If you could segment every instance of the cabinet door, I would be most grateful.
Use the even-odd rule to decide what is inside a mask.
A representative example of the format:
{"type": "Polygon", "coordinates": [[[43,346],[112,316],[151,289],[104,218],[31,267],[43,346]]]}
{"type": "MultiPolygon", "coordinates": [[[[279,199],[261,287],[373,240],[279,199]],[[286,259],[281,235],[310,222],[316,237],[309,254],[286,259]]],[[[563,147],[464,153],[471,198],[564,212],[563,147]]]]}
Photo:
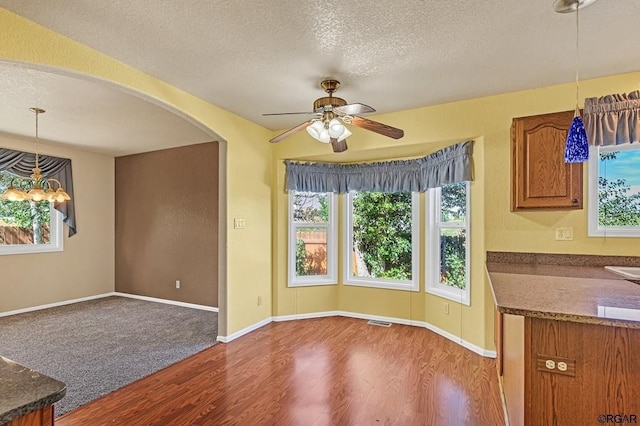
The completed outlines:
{"type": "Polygon", "coordinates": [[[564,162],[564,151],[567,133],[574,115],[573,111],[561,112],[513,119],[511,131],[512,135],[511,152],[512,160],[511,193],[511,210],[538,209],[581,209],[583,204],[582,189],[582,163],[568,164],[564,162]]]}

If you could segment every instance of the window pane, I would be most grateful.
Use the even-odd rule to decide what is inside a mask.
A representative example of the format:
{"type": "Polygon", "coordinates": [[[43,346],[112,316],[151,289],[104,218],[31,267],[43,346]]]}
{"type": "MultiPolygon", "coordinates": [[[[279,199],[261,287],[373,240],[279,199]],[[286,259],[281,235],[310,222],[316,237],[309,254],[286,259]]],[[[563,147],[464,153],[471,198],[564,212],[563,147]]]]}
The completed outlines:
{"type": "Polygon", "coordinates": [[[353,247],[352,264],[353,276],[405,280],[412,280],[412,196],[410,192],[392,193],[354,192],[352,200],[353,247]]]}
{"type": "Polygon", "coordinates": [[[295,255],[296,269],[296,276],[327,275],[327,228],[320,228],[302,227],[296,229],[296,251],[295,255]]]}
{"type": "Polygon", "coordinates": [[[450,222],[454,221],[459,222],[464,222],[466,215],[466,183],[461,181],[460,183],[450,184],[442,186],[440,190],[441,198],[441,222],[450,222]]]}
{"type": "MultiPolygon", "coordinates": [[[[38,202],[24,201],[10,201],[0,198],[0,245],[23,245],[46,244],[50,244],[50,237],[51,203],[47,201],[38,202]]],[[[0,193],[4,191],[10,184],[19,187],[24,180],[6,172],[0,172],[0,193]]]]}
{"type": "Polygon", "coordinates": [[[598,222],[600,226],[633,227],[640,227],[640,174],[637,167],[640,163],[640,149],[629,149],[627,150],[600,152],[598,175],[598,222]]]}
{"type": "Polygon", "coordinates": [[[441,229],[440,236],[440,283],[462,289],[466,288],[466,230],[462,229],[441,229]]]}
{"type": "Polygon", "coordinates": [[[295,223],[328,223],[329,219],[328,200],[328,193],[321,193],[299,192],[295,191],[293,195],[294,196],[293,205],[293,217],[295,223]]]}

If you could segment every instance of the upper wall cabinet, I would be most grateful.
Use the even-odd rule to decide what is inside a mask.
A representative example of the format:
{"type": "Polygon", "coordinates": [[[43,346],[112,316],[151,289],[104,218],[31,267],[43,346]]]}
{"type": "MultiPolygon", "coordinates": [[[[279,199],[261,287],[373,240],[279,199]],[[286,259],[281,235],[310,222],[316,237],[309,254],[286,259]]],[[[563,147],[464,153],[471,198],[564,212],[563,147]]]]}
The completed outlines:
{"type": "Polygon", "coordinates": [[[512,142],[511,147],[511,211],[533,209],[581,209],[583,205],[582,173],[583,169],[582,163],[568,164],[564,162],[564,150],[567,133],[572,121],[574,111],[563,112],[518,118],[514,118],[511,129],[512,142]]]}

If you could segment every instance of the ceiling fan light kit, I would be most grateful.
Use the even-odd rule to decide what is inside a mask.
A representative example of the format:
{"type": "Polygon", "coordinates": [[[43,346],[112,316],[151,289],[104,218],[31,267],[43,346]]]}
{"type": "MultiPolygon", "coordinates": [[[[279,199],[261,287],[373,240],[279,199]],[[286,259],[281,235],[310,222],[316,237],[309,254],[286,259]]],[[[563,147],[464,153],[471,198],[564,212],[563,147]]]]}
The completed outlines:
{"type": "Polygon", "coordinates": [[[364,118],[357,115],[376,111],[369,106],[359,103],[348,104],[344,99],[332,96],[340,85],[339,81],[332,79],[323,80],[320,85],[329,96],[322,97],[314,100],[312,112],[262,114],[266,116],[273,115],[308,114],[317,116],[271,139],[270,142],[275,143],[305,128],[313,138],[323,143],[330,143],[334,152],[343,152],[347,150],[346,138],[353,134],[341,122],[363,128],[391,138],[398,139],[404,136],[403,130],[364,118]]]}

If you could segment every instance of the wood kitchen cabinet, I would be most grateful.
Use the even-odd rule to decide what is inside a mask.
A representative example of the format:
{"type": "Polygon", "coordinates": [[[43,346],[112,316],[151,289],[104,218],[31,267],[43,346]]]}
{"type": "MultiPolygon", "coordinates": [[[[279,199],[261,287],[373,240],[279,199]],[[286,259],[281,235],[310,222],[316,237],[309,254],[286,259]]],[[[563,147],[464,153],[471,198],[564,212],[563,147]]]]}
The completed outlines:
{"type": "Polygon", "coordinates": [[[53,404],[60,400],[66,393],[66,387],[64,383],[21,365],[0,355],[0,425],[5,426],[54,426],[54,409],[53,404]]]}
{"type": "Polygon", "coordinates": [[[581,209],[583,205],[583,163],[568,164],[564,162],[564,150],[568,131],[574,115],[574,111],[568,111],[527,117],[513,118],[511,130],[511,211],[534,209],[581,209]]]}
{"type": "Polygon", "coordinates": [[[498,353],[503,371],[501,380],[510,424],[515,426],[526,425],[548,425],[569,426],[587,424],[597,424],[601,415],[626,415],[629,423],[640,420],[640,329],[545,319],[496,312],[501,323],[502,345],[498,353]]]}
{"type": "Polygon", "coordinates": [[[13,420],[9,422],[6,426],[54,426],[54,421],[53,406],[48,406],[36,411],[35,411],[13,420]]]}

